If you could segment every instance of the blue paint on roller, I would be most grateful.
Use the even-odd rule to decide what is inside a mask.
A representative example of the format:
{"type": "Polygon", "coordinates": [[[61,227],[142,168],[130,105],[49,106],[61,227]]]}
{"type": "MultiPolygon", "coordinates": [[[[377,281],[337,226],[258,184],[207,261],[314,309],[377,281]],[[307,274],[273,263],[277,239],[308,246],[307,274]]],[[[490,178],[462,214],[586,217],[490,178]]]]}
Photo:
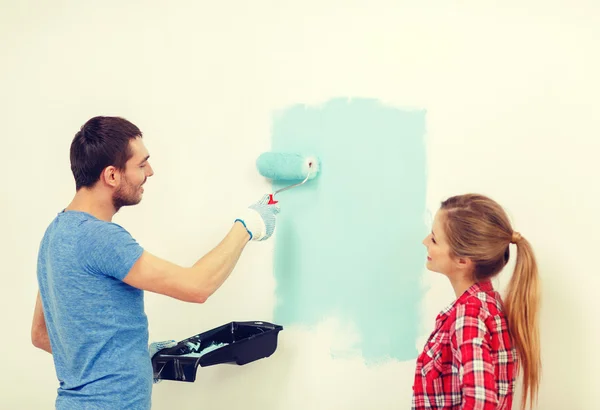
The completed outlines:
{"type": "Polygon", "coordinates": [[[314,155],[305,155],[298,153],[266,152],[257,157],[256,165],[259,173],[269,179],[281,181],[287,181],[304,180],[310,172],[309,180],[317,176],[319,167],[318,160],[314,155]]]}
{"type": "MultiPolygon", "coordinates": [[[[369,99],[334,99],[320,107],[293,106],[275,117],[271,152],[317,153],[321,161],[319,178],[286,193],[286,200],[278,219],[275,248],[276,303],[274,317],[279,323],[313,325],[328,317],[334,316],[358,330],[361,341],[356,348],[369,363],[388,359],[407,360],[415,358],[420,319],[419,308],[423,290],[420,281],[427,253],[421,243],[427,231],[423,217],[426,207],[425,111],[400,111],[369,99]]],[[[276,180],[272,188],[277,189],[286,185],[276,180]]]]}

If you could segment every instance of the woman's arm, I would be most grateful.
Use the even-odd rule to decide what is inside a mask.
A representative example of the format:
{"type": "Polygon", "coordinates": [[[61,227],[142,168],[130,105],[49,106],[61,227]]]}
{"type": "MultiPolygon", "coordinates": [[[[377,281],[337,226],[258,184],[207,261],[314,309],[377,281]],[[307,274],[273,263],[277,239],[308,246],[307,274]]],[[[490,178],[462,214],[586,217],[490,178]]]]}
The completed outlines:
{"type": "Polygon", "coordinates": [[[498,402],[498,395],[494,364],[492,358],[490,344],[491,337],[486,325],[481,307],[476,304],[468,304],[457,306],[454,336],[460,356],[459,376],[462,393],[461,410],[496,410],[498,402]]]}

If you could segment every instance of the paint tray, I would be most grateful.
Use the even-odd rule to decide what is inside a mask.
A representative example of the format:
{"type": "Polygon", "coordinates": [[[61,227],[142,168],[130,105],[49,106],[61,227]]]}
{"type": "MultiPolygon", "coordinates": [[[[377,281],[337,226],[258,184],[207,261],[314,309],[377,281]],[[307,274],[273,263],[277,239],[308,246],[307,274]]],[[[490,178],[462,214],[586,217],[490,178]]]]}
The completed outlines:
{"type": "Polygon", "coordinates": [[[160,350],[152,357],[152,364],[155,379],[194,382],[198,365],[203,367],[221,364],[232,364],[243,365],[272,355],[277,347],[277,340],[279,331],[283,330],[283,326],[261,321],[252,322],[232,322],[180,341],[176,346],[160,350]]]}

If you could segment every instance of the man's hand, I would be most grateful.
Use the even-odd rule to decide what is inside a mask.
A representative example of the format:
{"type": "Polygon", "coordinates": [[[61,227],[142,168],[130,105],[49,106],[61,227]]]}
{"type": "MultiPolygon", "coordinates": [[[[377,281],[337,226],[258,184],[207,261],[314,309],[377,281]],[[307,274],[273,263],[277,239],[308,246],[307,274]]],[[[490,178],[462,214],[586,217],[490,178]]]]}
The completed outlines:
{"type": "MultiPolygon", "coordinates": [[[[159,351],[163,349],[172,347],[176,345],[178,343],[174,340],[170,340],[166,341],[163,341],[150,343],[149,348],[148,347],[150,359],[152,359],[155,354],[159,351]]],[[[152,383],[156,384],[162,381],[161,379],[154,378],[152,383]]]]}
{"type": "Polygon", "coordinates": [[[34,311],[31,330],[31,339],[34,346],[47,352],[52,353],[51,346],[44,316],[43,307],[39,290],[38,291],[34,311]]]}
{"type": "Polygon", "coordinates": [[[270,196],[267,194],[262,197],[259,201],[248,207],[241,217],[235,220],[242,223],[246,228],[252,240],[259,241],[263,241],[271,237],[275,229],[276,221],[276,216],[280,211],[279,205],[275,204],[270,205],[269,202],[270,196]]]}

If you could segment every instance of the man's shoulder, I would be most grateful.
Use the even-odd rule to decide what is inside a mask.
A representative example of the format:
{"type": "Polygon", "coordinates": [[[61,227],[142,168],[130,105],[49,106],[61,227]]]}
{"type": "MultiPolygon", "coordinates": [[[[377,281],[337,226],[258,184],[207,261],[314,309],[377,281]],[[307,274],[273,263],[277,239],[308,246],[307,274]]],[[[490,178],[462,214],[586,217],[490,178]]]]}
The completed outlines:
{"type": "Polygon", "coordinates": [[[130,233],[126,229],[119,225],[111,222],[101,221],[95,220],[97,221],[89,221],[82,225],[80,235],[81,241],[86,243],[87,246],[108,248],[125,244],[131,243],[136,241],[130,233]]]}
{"type": "Polygon", "coordinates": [[[104,233],[124,233],[129,235],[129,231],[125,228],[117,223],[104,221],[96,219],[91,220],[87,220],[81,223],[82,228],[90,231],[104,233]]]}
{"type": "Polygon", "coordinates": [[[42,246],[46,243],[53,243],[51,246],[70,247],[78,254],[89,252],[96,248],[105,248],[135,242],[135,240],[129,232],[122,226],[113,222],[101,220],[85,212],[73,211],[63,212],[56,216],[47,228],[42,241],[42,246]]]}
{"type": "Polygon", "coordinates": [[[69,229],[78,229],[82,231],[89,231],[93,233],[103,233],[110,232],[114,233],[118,232],[125,233],[129,233],[124,227],[116,223],[102,220],[97,218],[92,215],[85,212],[75,211],[70,211],[66,212],[63,212],[56,217],[64,220],[63,227],[69,229]]]}

